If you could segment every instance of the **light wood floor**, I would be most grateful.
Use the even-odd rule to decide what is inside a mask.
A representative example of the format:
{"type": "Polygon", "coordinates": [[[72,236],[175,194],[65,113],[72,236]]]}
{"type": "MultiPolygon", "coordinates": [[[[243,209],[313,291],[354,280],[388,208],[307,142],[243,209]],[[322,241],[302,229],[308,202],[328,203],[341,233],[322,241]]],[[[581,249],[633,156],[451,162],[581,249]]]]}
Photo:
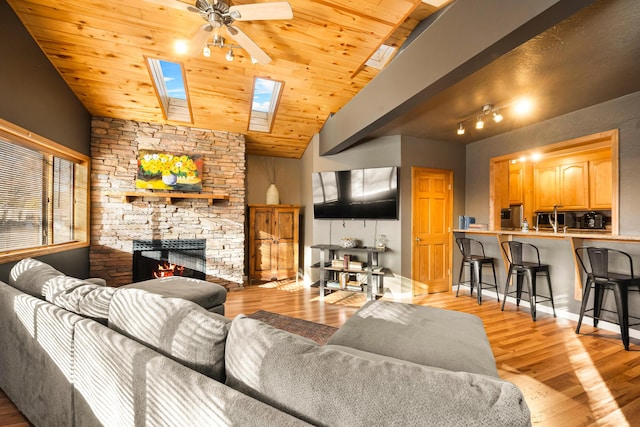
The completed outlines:
{"type": "MultiPolygon", "coordinates": [[[[451,292],[435,294],[403,301],[472,313],[482,317],[495,357],[501,377],[521,387],[531,411],[533,424],[546,427],[609,426],[640,426],[640,343],[632,338],[631,351],[625,351],[617,334],[593,329],[587,321],[579,336],[574,333],[575,323],[539,311],[537,323],[532,322],[527,308],[520,308],[508,303],[503,313],[497,300],[485,298],[481,306],[462,289],[460,297],[451,292]]],[[[229,293],[226,308],[227,317],[233,317],[240,313],[249,314],[261,309],[339,327],[351,316],[364,301],[364,294],[337,293],[320,302],[317,289],[305,289],[296,284],[272,283],[229,293]]],[[[0,427],[20,427],[28,425],[4,394],[0,393],[0,427]]]]}

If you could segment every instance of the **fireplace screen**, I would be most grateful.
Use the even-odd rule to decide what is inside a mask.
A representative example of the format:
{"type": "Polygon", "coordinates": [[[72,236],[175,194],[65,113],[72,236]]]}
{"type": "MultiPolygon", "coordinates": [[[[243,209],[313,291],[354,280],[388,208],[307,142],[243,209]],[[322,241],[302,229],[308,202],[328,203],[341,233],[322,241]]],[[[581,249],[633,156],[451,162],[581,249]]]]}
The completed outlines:
{"type": "Polygon", "coordinates": [[[133,240],[133,282],[137,282],[156,278],[172,276],[181,276],[206,280],[206,239],[183,239],[173,240],[163,239],[161,240],[133,240]]]}

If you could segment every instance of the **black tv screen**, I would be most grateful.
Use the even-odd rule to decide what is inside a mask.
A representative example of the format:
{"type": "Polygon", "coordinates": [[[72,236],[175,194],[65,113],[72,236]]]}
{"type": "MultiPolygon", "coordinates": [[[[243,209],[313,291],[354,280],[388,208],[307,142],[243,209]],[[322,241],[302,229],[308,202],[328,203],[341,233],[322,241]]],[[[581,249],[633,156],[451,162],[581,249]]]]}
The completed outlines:
{"type": "Polygon", "coordinates": [[[315,172],[312,177],[314,212],[314,219],[398,219],[399,213],[398,180],[398,167],[381,167],[372,168],[324,172],[315,172]]]}

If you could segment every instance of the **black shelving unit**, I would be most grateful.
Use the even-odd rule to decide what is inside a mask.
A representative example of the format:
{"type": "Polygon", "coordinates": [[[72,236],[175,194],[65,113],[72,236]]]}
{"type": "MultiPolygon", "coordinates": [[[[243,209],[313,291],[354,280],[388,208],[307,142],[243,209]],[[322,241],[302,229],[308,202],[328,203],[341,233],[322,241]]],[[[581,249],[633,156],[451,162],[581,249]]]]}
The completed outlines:
{"type": "Polygon", "coordinates": [[[387,248],[363,247],[347,248],[337,245],[320,244],[311,246],[312,249],[320,250],[320,261],[311,267],[320,269],[320,280],[313,285],[320,288],[320,295],[323,297],[328,293],[340,290],[354,292],[364,292],[353,288],[349,288],[333,287],[327,286],[327,275],[331,276],[333,282],[339,282],[338,277],[340,273],[357,274],[367,274],[366,294],[368,300],[374,299],[380,296],[384,293],[383,279],[387,269],[381,267],[378,262],[379,254],[387,251],[387,248]],[[340,259],[339,254],[359,254],[366,253],[367,257],[367,261],[362,266],[362,270],[339,267],[331,264],[333,259],[340,259]]]}

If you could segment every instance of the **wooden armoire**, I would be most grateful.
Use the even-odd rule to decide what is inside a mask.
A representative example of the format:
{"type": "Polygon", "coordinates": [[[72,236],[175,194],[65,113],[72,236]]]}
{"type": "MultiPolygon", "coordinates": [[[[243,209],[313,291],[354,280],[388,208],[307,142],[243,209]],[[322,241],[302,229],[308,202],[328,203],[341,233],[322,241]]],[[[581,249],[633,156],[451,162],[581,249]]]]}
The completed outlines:
{"type": "Polygon", "coordinates": [[[295,205],[279,205],[251,204],[249,208],[249,232],[248,236],[249,250],[249,282],[277,280],[296,277],[298,269],[299,257],[299,215],[300,207],[295,205]]]}

